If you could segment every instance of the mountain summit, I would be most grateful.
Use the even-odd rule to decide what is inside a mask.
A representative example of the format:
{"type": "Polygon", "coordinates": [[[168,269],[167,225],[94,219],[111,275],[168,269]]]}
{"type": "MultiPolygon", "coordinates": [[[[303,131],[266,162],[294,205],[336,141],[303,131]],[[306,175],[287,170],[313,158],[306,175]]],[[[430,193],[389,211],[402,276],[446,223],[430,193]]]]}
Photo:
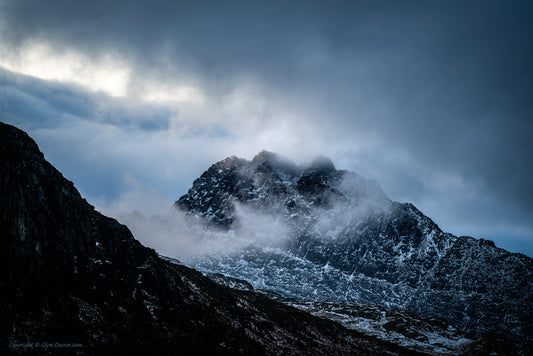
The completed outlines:
{"type": "Polygon", "coordinates": [[[241,210],[261,214],[263,225],[250,226],[248,230],[268,230],[270,221],[283,221],[286,240],[282,246],[268,246],[253,243],[236,253],[192,259],[189,263],[202,271],[220,273],[249,281],[256,288],[266,289],[297,300],[368,303],[391,309],[400,308],[443,320],[476,337],[493,332],[500,332],[522,341],[531,342],[533,313],[533,260],[523,254],[511,253],[497,247],[490,241],[445,233],[429,218],[411,204],[391,201],[375,181],[366,179],[355,173],[337,169],[329,159],[320,156],[307,166],[299,166],[276,154],[263,151],[250,161],[234,157],[215,163],[197,179],[187,193],[177,200],[174,206],[190,215],[201,217],[213,228],[229,231],[247,223],[241,210]]]}
{"type": "Polygon", "coordinates": [[[175,203],[177,207],[191,213],[196,213],[209,219],[214,225],[229,228],[233,222],[235,210],[235,201],[250,204],[265,212],[282,212],[293,217],[305,217],[298,212],[308,211],[313,208],[337,203],[341,201],[347,202],[352,207],[366,207],[365,202],[389,210],[392,204],[375,181],[367,180],[352,172],[336,170],[331,160],[324,157],[317,157],[311,164],[299,167],[287,159],[271,152],[263,151],[249,161],[232,156],[214,164],[197,179],[193,183],[192,188],[175,203]]]}

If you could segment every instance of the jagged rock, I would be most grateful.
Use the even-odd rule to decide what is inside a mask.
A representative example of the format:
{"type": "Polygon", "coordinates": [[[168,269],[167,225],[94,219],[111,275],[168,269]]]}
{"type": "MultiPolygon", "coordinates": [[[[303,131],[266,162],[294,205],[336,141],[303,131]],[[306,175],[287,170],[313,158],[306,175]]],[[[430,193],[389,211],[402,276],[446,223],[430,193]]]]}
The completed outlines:
{"type": "Polygon", "coordinates": [[[487,241],[445,233],[430,219],[411,204],[394,202],[389,200],[375,181],[365,179],[354,173],[335,169],[332,162],[324,158],[317,159],[311,165],[299,167],[273,153],[262,152],[250,161],[233,157],[214,164],[195,181],[191,189],[174,204],[177,208],[189,214],[203,217],[212,225],[229,230],[240,223],[236,205],[245,206],[273,219],[282,219],[290,229],[287,248],[266,249],[261,246],[252,246],[237,254],[190,259],[187,263],[201,270],[247,280],[257,289],[266,289],[294,299],[305,300],[376,304],[391,309],[404,309],[427,316],[441,319],[476,338],[492,332],[504,333],[521,342],[531,343],[533,336],[533,310],[533,259],[521,254],[508,252],[487,241]]]}

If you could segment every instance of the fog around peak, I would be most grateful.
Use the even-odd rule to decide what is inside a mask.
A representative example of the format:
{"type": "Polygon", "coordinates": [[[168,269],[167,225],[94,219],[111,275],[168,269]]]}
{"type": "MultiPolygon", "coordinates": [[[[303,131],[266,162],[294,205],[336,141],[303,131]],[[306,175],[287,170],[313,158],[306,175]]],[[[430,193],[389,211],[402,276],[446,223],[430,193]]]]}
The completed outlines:
{"type": "MultiPolygon", "coordinates": [[[[260,169],[265,162],[279,169],[295,169],[296,164],[275,154],[262,152],[250,162],[233,156],[216,163],[204,173],[198,189],[190,192],[195,195],[215,194],[230,200],[232,225],[227,228],[213,224],[208,216],[197,215],[194,210],[188,211],[158,195],[154,190],[146,187],[131,177],[124,177],[125,189],[118,199],[108,202],[101,200],[97,208],[105,214],[115,217],[130,228],[136,238],[146,245],[155,249],[162,254],[185,262],[208,256],[229,256],[243,253],[251,248],[287,250],[298,234],[308,234],[318,238],[336,239],[345,229],[365,221],[367,217],[390,213],[392,204],[375,181],[364,178],[353,172],[334,170],[329,159],[322,158],[297,173],[300,177],[315,176],[320,180],[305,180],[306,184],[319,184],[320,189],[301,190],[297,176],[287,180],[280,171],[260,169]],[[252,200],[241,202],[222,192],[213,191],[232,169],[234,174],[230,184],[239,185],[238,179],[245,181],[252,179],[255,189],[268,189],[275,182],[281,187],[264,191],[252,200]]],[[[203,208],[209,213],[212,208],[208,205],[203,208]]],[[[210,197],[204,200],[209,204],[213,201],[210,197]]],[[[230,192],[234,188],[226,187],[230,192]]]]}

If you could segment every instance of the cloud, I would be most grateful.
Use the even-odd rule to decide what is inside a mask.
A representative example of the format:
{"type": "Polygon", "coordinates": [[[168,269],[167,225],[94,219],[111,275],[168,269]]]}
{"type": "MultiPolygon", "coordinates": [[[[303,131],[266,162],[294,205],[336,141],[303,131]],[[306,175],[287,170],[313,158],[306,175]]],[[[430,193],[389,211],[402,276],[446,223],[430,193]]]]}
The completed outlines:
{"type": "Polygon", "coordinates": [[[320,138],[315,137],[316,128],[279,96],[250,83],[221,97],[208,98],[202,102],[183,103],[177,107],[173,104],[140,102],[130,98],[118,98],[71,87],[67,84],[40,80],[2,70],[0,77],[3,87],[0,109],[5,120],[28,131],[45,150],[47,157],[68,177],[76,182],[90,198],[97,198],[101,195],[117,196],[122,186],[122,177],[128,175],[145,182],[149,182],[165,195],[176,198],[183,193],[195,178],[211,164],[230,155],[251,156],[265,148],[304,156],[319,153],[319,148],[308,150],[306,142],[320,143],[320,138]]]}
{"type": "Polygon", "coordinates": [[[233,154],[249,158],[263,149],[279,152],[295,160],[305,160],[318,153],[331,157],[337,165],[376,179],[393,200],[411,200],[446,229],[460,234],[459,227],[472,226],[471,232],[500,231],[495,225],[521,226],[519,235],[532,237],[533,205],[533,167],[529,162],[533,152],[529,133],[533,130],[532,83],[533,42],[531,35],[532,5],[528,2],[468,4],[463,2],[337,2],[333,4],[309,1],[251,3],[236,1],[223,4],[199,1],[97,1],[85,2],[6,0],[0,3],[0,65],[12,71],[0,72],[0,113],[3,119],[30,131],[53,161],[90,196],[117,196],[126,174],[175,200],[209,164],[233,154]]]}
{"type": "Polygon", "coordinates": [[[128,174],[121,178],[122,186],[118,198],[110,199],[104,196],[94,199],[93,203],[100,212],[109,216],[119,216],[122,214],[129,214],[138,213],[149,218],[156,215],[163,215],[169,212],[173,202],[167,198],[163,197],[155,188],[145,186],[139,181],[128,174]]]}
{"type": "Polygon", "coordinates": [[[150,102],[163,102],[180,103],[184,102],[201,103],[203,99],[203,95],[198,87],[161,82],[140,73],[135,73],[124,57],[114,52],[106,52],[96,58],[75,49],[62,49],[56,44],[35,39],[31,39],[26,41],[14,51],[8,47],[0,47],[0,66],[11,71],[43,79],[78,85],[83,88],[95,92],[101,92],[116,97],[130,98],[150,102]]]}
{"type": "Polygon", "coordinates": [[[127,89],[130,74],[127,66],[112,55],[108,55],[97,60],[93,60],[74,50],[61,50],[54,48],[49,44],[39,42],[27,41],[14,53],[4,47],[1,55],[0,66],[15,72],[33,76],[38,78],[78,84],[94,91],[102,91],[115,96],[125,96],[127,89]]]}
{"type": "Polygon", "coordinates": [[[251,208],[236,202],[235,223],[232,229],[228,231],[224,231],[208,226],[207,222],[199,217],[188,215],[172,206],[170,202],[159,194],[155,189],[148,187],[131,177],[124,177],[124,188],[119,197],[110,201],[104,199],[96,200],[96,206],[99,211],[110,216],[114,216],[122,223],[127,225],[138,240],[155,249],[163,255],[177,258],[183,262],[191,261],[196,258],[208,255],[217,256],[232,255],[242,253],[249,248],[281,249],[287,247],[290,229],[283,221],[282,217],[259,212],[251,208]]]}

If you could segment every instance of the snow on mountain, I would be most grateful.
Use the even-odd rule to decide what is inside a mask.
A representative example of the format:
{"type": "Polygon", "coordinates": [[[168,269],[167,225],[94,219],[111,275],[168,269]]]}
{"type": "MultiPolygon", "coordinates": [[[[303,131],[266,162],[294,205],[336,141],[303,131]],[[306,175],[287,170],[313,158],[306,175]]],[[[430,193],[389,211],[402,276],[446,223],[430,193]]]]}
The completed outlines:
{"type": "Polygon", "coordinates": [[[525,255],[506,252],[489,241],[445,233],[429,218],[411,204],[391,201],[375,181],[364,178],[355,173],[336,169],[329,159],[321,157],[306,166],[299,166],[280,156],[263,150],[250,161],[234,157],[216,163],[195,180],[191,189],[176,202],[175,206],[194,221],[202,221],[215,233],[211,240],[224,239],[224,245],[229,246],[233,240],[240,241],[239,248],[214,250],[207,254],[186,256],[184,262],[204,272],[217,273],[248,281],[256,288],[269,290],[290,298],[301,300],[375,304],[390,309],[403,309],[443,320],[475,337],[491,332],[501,332],[521,341],[532,342],[533,260],[525,255]]]}

